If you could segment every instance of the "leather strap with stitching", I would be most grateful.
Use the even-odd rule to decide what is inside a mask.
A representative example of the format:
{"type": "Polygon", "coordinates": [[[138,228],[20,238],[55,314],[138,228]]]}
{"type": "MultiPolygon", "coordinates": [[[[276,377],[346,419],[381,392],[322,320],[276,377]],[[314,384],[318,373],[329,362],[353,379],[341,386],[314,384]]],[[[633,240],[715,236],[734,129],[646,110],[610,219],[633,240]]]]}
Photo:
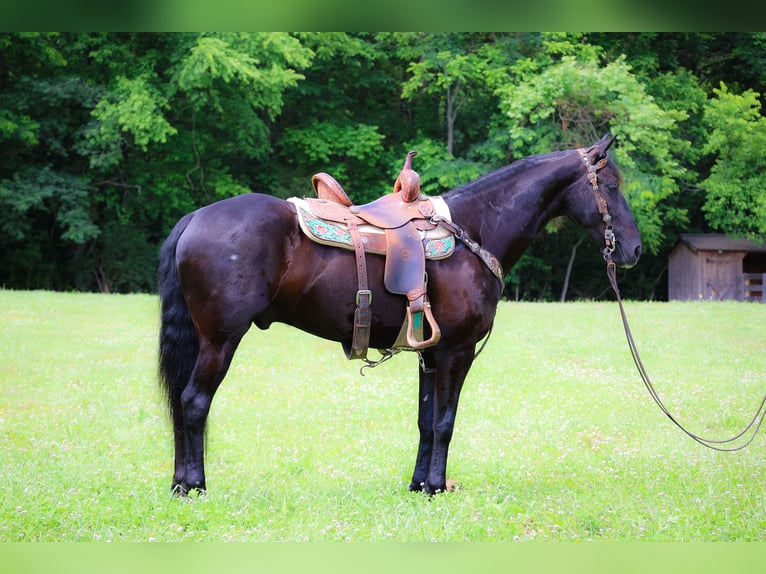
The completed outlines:
{"type": "Polygon", "coordinates": [[[351,350],[348,358],[365,358],[368,350],[370,334],[372,293],[369,288],[367,272],[366,259],[363,242],[356,223],[351,221],[347,221],[348,230],[354,247],[356,260],[358,281],[358,290],[356,296],[356,305],[351,350]]]}

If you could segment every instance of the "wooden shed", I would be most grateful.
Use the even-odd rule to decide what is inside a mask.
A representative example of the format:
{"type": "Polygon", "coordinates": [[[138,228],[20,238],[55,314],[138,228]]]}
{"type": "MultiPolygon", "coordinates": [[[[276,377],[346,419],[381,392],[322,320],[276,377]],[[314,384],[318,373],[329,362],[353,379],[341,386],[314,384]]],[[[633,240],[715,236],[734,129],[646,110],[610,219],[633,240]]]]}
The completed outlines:
{"type": "Polygon", "coordinates": [[[766,302],[766,242],[759,244],[749,240],[733,239],[721,234],[682,234],[669,254],[669,263],[668,274],[669,300],[729,300],[766,302]]]}

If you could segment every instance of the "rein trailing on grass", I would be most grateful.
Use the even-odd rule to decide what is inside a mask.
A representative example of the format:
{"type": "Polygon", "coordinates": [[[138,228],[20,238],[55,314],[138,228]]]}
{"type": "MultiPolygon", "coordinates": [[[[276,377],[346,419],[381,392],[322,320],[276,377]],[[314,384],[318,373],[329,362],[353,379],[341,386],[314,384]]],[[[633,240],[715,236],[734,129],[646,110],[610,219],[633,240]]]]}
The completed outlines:
{"type": "Polygon", "coordinates": [[[666,416],[683,432],[697,442],[711,449],[726,452],[734,452],[745,448],[752,442],[759,431],[766,415],[766,394],[761,400],[759,407],[751,420],[741,432],[729,438],[716,440],[702,437],[688,430],[680,424],[664,405],[652,383],[642,363],[634,340],[632,335],[623,304],[616,277],[616,266],[609,255],[605,253],[605,259],[607,263],[607,273],[618,303],[627,340],[634,362],[643,381],[652,398],[666,416]],[[752,430],[752,434],[744,443],[738,446],[728,446],[742,438],[752,430]]]}
{"type": "Polygon", "coordinates": [[[612,218],[608,210],[608,204],[600,189],[598,179],[598,171],[606,165],[606,155],[596,164],[591,164],[586,150],[578,149],[580,155],[588,174],[588,178],[591,184],[599,213],[605,226],[604,237],[605,248],[601,252],[607,264],[607,274],[619,305],[622,320],[628,344],[635,364],[644,384],[655,402],[666,416],[684,433],[700,444],[714,450],[726,452],[734,452],[745,448],[752,442],[759,431],[766,416],[766,394],[761,400],[759,407],[751,420],[741,432],[727,439],[714,440],[702,437],[688,430],[678,422],[665,406],[649,377],[641,361],[625,312],[616,277],[616,265],[612,258],[615,247],[615,239],[612,222],[612,218]],[[752,434],[744,443],[738,446],[728,446],[742,438],[752,430],[752,434]]]}

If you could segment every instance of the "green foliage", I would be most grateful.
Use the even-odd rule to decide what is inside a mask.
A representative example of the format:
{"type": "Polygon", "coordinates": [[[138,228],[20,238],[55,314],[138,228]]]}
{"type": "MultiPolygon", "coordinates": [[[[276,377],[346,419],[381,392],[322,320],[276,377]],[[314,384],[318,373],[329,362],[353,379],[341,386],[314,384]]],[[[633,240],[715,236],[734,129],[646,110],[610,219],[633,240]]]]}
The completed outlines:
{"type": "Polygon", "coordinates": [[[0,209],[5,215],[0,221],[0,232],[13,240],[20,241],[27,239],[35,223],[36,216],[49,213],[52,217],[51,224],[57,226],[61,239],[78,243],[83,243],[99,235],[99,230],[90,220],[88,211],[89,201],[89,188],[87,179],[73,175],[58,173],[46,167],[38,171],[28,172],[22,171],[14,175],[13,179],[0,182],[0,209]]]}
{"type": "Polygon", "coordinates": [[[193,130],[201,117],[211,114],[231,136],[236,147],[230,151],[251,158],[262,158],[270,151],[270,143],[268,139],[269,123],[274,121],[281,111],[285,90],[294,87],[304,76],[296,71],[307,66],[311,63],[311,52],[289,35],[281,33],[200,35],[182,54],[180,62],[173,71],[173,84],[189,101],[195,109],[193,130]]]}
{"type": "Polygon", "coordinates": [[[228,98],[245,100],[254,110],[263,110],[272,121],[281,109],[283,92],[286,88],[294,86],[303,76],[288,66],[303,68],[311,64],[310,52],[301,46],[297,40],[284,33],[258,33],[254,34],[239,34],[201,35],[185,56],[176,70],[174,79],[179,89],[187,93],[198,108],[208,106],[221,115],[227,112],[226,106],[228,98]]]}
{"type": "Polygon", "coordinates": [[[766,118],[761,115],[762,104],[758,93],[748,90],[739,95],[731,93],[723,82],[719,89],[714,89],[715,98],[710,100],[705,110],[705,121],[710,130],[710,136],[703,151],[715,155],[716,159],[709,176],[701,184],[707,191],[704,207],[707,219],[713,228],[734,235],[747,236],[754,239],[766,236],[766,118]]]}
{"type": "Polygon", "coordinates": [[[465,34],[443,33],[410,33],[395,35],[402,53],[408,60],[407,72],[409,76],[402,85],[402,97],[406,100],[419,102],[426,107],[432,107],[435,101],[438,131],[433,129],[429,135],[438,134],[446,140],[446,152],[450,155],[456,155],[456,146],[461,145],[461,136],[471,132],[475,123],[486,124],[488,119],[479,117],[486,112],[486,105],[496,106],[487,87],[487,78],[497,74],[509,64],[506,42],[493,34],[475,33],[465,34]],[[477,116],[476,109],[481,110],[477,116]]]}
{"type": "Polygon", "coordinates": [[[145,292],[153,289],[156,275],[155,270],[158,263],[158,256],[156,245],[151,241],[145,231],[132,225],[111,219],[102,229],[102,240],[95,245],[92,251],[78,255],[86,261],[77,261],[82,267],[91,269],[100,292],[107,293],[116,293],[145,292]]]}
{"type": "Polygon", "coordinates": [[[327,165],[336,162],[340,159],[349,158],[364,162],[373,158],[380,149],[384,136],[378,132],[378,127],[364,124],[343,125],[327,122],[317,122],[309,129],[292,128],[285,131],[279,145],[285,151],[289,150],[289,161],[294,161],[298,163],[309,163],[315,166],[327,165]]]}
{"type": "MultiPolygon", "coordinates": [[[[438,194],[525,155],[590,144],[607,130],[619,136],[612,153],[624,176],[623,188],[636,215],[648,252],[636,272],[642,275],[635,296],[662,297],[666,256],[678,232],[718,230],[753,237],[763,233],[763,108],[765,33],[313,33],[219,33],[0,33],[0,231],[0,285],[72,289],[152,290],[151,256],[179,216],[212,201],[253,190],[283,197],[310,194],[310,175],[321,170],[335,175],[358,204],[389,191],[409,149],[420,150],[415,162],[425,193],[438,194]],[[128,261],[142,268],[130,277],[116,268],[128,261]],[[113,271],[96,254],[114,254],[113,271]]],[[[555,298],[578,233],[561,225],[537,239],[517,271],[510,270],[513,289],[530,299],[555,298]]],[[[589,279],[599,258],[584,248],[574,261],[571,286],[579,298],[600,297],[601,287],[589,279]]]]}
{"type": "Polygon", "coordinates": [[[406,100],[422,93],[450,97],[451,92],[458,109],[470,95],[461,93],[461,89],[469,89],[483,78],[488,60],[486,51],[490,45],[473,41],[475,35],[442,34],[413,34],[400,36],[408,45],[407,50],[412,60],[407,69],[410,76],[402,86],[402,95],[406,100]]]}
{"type": "Polygon", "coordinates": [[[147,77],[128,78],[120,76],[115,79],[115,86],[101,99],[91,113],[98,122],[86,134],[86,140],[91,149],[81,148],[88,155],[91,167],[100,170],[107,170],[116,166],[123,160],[123,146],[134,146],[143,151],[147,151],[149,143],[167,143],[168,137],[178,132],[169,124],[162,111],[168,108],[168,102],[152,85],[158,81],[149,82],[147,77]],[[130,141],[125,141],[126,135],[130,135],[130,141]]]}
{"type": "MultiPolygon", "coordinates": [[[[361,124],[341,124],[329,122],[314,123],[310,128],[287,128],[279,142],[279,146],[287,164],[311,169],[313,173],[322,171],[330,173],[340,182],[347,184],[348,193],[354,202],[360,204],[370,201],[379,196],[382,190],[376,187],[366,188],[353,178],[353,171],[374,168],[377,164],[384,135],[379,132],[377,126],[361,124]]],[[[309,190],[308,179],[305,177],[304,188],[309,190]]]]}
{"type": "Polygon", "coordinates": [[[498,87],[502,108],[507,116],[510,146],[514,157],[542,153],[546,150],[568,149],[587,146],[608,131],[618,136],[618,145],[613,153],[625,179],[622,187],[634,211],[646,246],[650,252],[657,253],[664,240],[664,225],[684,220],[683,210],[665,210],[663,202],[678,192],[678,180],[685,173],[671,153],[671,141],[677,121],[686,119],[686,111],[679,109],[662,109],[633,74],[625,59],[621,57],[604,64],[599,60],[599,49],[554,35],[545,45],[544,51],[533,59],[521,60],[514,68],[517,82],[498,87]]]}
{"type": "MultiPolygon", "coordinates": [[[[488,165],[462,158],[457,158],[448,152],[444,143],[430,138],[420,138],[406,145],[408,150],[417,150],[418,154],[413,161],[413,169],[420,175],[421,191],[427,195],[437,195],[476,179],[491,170],[488,165]]],[[[390,172],[396,175],[402,167],[403,161],[403,155],[393,163],[390,172]]]]}
{"type": "Polygon", "coordinates": [[[36,145],[38,141],[36,133],[40,125],[28,116],[24,115],[20,116],[14,114],[9,110],[3,108],[0,112],[0,141],[5,140],[11,140],[15,139],[24,144],[31,145],[36,145]]]}

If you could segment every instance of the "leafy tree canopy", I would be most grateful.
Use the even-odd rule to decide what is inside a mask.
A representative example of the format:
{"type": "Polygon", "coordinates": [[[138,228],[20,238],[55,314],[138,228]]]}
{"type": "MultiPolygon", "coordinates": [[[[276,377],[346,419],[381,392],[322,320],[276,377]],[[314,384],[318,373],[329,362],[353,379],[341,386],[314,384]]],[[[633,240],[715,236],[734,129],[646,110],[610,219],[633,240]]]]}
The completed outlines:
{"type": "MultiPolygon", "coordinates": [[[[589,145],[607,131],[619,136],[612,153],[624,177],[623,187],[639,223],[649,253],[633,273],[626,296],[663,298],[667,254],[680,231],[716,231],[756,238],[766,234],[766,129],[764,119],[766,33],[311,33],[0,33],[0,286],[115,291],[153,291],[157,248],[179,216],[218,199],[255,191],[283,197],[311,194],[310,175],[321,170],[335,175],[358,204],[388,192],[408,150],[419,150],[414,165],[426,193],[438,194],[526,155],[589,145]]],[[[509,297],[556,299],[568,289],[576,297],[597,298],[605,294],[597,251],[577,250],[582,234],[556,221],[509,274],[509,297]]]]}

